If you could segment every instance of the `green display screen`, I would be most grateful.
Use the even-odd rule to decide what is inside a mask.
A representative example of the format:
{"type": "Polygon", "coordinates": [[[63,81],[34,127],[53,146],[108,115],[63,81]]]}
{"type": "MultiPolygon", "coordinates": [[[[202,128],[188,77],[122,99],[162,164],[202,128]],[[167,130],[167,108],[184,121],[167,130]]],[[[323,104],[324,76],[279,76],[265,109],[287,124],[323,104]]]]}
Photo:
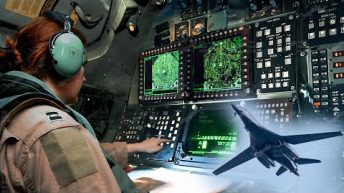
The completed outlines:
{"type": "Polygon", "coordinates": [[[145,84],[144,91],[144,96],[150,96],[166,94],[177,93],[178,91],[178,86],[179,64],[179,51],[172,51],[144,58],[144,86],[145,84]]]}
{"type": "Polygon", "coordinates": [[[222,91],[227,90],[233,90],[242,89],[241,64],[242,48],[243,44],[243,40],[242,36],[236,36],[234,37],[220,40],[198,44],[193,47],[193,91],[196,92],[222,91]]]}
{"type": "Polygon", "coordinates": [[[189,132],[187,138],[187,151],[188,155],[198,156],[205,157],[217,157],[215,158],[227,157],[232,154],[233,154],[237,146],[237,133],[234,125],[227,110],[202,110],[197,113],[190,121],[190,125],[189,132]]]}

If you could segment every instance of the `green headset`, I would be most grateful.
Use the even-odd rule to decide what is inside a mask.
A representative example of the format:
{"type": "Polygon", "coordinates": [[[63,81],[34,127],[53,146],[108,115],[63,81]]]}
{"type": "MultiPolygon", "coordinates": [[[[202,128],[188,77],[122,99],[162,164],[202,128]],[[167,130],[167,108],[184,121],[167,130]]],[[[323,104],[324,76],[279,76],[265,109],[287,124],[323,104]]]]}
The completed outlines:
{"type": "Polygon", "coordinates": [[[58,32],[52,36],[49,40],[49,51],[51,56],[53,60],[53,66],[56,72],[63,77],[68,78],[74,76],[78,72],[85,61],[85,49],[83,44],[79,37],[74,34],[71,30],[72,29],[73,21],[69,17],[62,14],[58,12],[50,11],[43,14],[45,16],[59,23],[63,23],[64,29],[58,32]]]}

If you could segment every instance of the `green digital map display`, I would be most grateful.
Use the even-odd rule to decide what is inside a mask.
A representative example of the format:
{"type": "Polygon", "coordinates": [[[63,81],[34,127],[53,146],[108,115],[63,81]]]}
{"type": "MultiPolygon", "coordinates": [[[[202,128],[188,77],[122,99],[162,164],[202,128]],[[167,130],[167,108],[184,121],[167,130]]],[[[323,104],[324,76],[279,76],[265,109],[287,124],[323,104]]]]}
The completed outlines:
{"type": "Polygon", "coordinates": [[[166,94],[173,93],[178,93],[178,86],[179,64],[179,51],[172,51],[144,58],[144,70],[145,78],[144,76],[145,85],[144,94],[147,96],[166,94]]]}
{"type": "Polygon", "coordinates": [[[194,92],[220,91],[225,90],[234,90],[243,88],[242,87],[241,66],[241,62],[243,39],[240,35],[235,37],[229,38],[210,42],[197,44],[193,49],[193,70],[194,84],[193,88],[194,92]]]}
{"type": "Polygon", "coordinates": [[[187,138],[187,153],[188,155],[204,157],[213,157],[217,158],[226,157],[233,154],[236,149],[237,145],[237,132],[233,123],[226,110],[204,110],[199,112],[191,119],[190,124],[189,132],[187,138]]]}

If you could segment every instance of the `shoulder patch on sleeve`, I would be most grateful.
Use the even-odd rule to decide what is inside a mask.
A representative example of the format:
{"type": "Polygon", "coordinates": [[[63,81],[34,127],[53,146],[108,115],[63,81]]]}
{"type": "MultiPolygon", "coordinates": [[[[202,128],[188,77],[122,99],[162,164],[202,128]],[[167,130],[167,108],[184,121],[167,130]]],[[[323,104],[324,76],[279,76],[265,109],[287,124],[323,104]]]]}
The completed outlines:
{"type": "Polygon", "coordinates": [[[60,116],[59,116],[58,112],[49,112],[45,113],[45,114],[50,121],[62,120],[63,118],[60,116]]]}
{"type": "Polygon", "coordinates": [[[66,128],[54,130],[41,137],[40,140],[49,162],[49,164],[53,172],[60,187],[66,186],[83,177],[87,176],[96,172],[96,167],[95,162],[87,143],[78,127],[68,127],[66,128]]]}

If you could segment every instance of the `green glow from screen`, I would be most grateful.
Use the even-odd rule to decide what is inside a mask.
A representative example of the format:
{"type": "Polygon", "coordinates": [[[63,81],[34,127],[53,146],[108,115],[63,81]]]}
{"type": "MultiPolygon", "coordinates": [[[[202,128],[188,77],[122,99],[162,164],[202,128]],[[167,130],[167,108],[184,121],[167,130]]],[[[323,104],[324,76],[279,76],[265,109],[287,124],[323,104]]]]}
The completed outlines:
{"type": "Polygon", "coordinates": [[[202,110],[191,119],[190,123],[189,134],[187,138],[187,150],[188,154],[196,156],[211,157],[227,157],[235,152],[237,147],[237,133],[234,124],[227,113],[229,113],[225,110],[202,110]]]}
{"type": "Polygon", "coordinates": [[[155,95],[173,93],[178,93],[178,86],[179,64],[179,50],[175,51],[164,53],[153,56],[146,57],[144,60],[145,70],[145,95],[155,95]]]}
{"type": "Polygon", "coordinates": [[[199,44],[194,47],[194,77],[196,77],[194,81],[194,86],[193,90],[196,92],[214,91],[231,90],[242,89],[241,64],[241,60],[243,39],[240,35],[235,37],[221,40],[210,42],[206,44],[199,44]],[[203,76],[202,78],[198,77],[200,72],[203,76]],[[198,69],[202,69],[201,71],[198,69]]]}

